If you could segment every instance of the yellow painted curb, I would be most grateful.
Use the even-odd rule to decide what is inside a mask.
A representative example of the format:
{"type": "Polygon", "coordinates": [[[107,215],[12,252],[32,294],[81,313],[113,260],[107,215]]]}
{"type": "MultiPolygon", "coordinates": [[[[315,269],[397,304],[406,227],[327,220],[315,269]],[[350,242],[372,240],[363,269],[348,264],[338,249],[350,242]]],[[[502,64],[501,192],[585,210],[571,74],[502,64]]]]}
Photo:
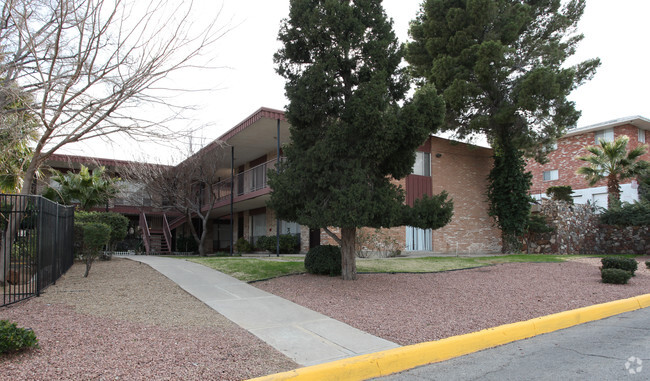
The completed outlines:
{"type": "Polygon", "coordinates": [[[643,308],[650,307],[650,294],[643,295],[554,314],[525,321],[505,325],[435,341],[406,346],[370,354],[363,355],[256,378],[249,381],[308,380],[324,379],[331,380],[365,380],[371,378],[384,376],[428,364],[446,360],[485,349],[588,322],[643,308]]]}

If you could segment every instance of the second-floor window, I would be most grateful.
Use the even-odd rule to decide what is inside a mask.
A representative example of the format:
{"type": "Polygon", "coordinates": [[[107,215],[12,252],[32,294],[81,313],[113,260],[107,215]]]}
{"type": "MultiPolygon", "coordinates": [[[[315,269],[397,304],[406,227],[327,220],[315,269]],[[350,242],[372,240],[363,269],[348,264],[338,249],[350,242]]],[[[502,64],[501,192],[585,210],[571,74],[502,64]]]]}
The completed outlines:
{"type": "Polygon", "coordinates": [[[558,180],[559,176],[559,174],[558,170],[550,170],[548,171],[544,171],[543,174],[543,180],[545,181],[558,180]]]}
{"type": "Polygon", "coordinates": [[[645,132],[646,131],[640,128],[638,130],[638,141],[641,143],[645,143],[646,141],[645,132]]]}
{"type": "Polygon", "coordinates": [[[416,159],[413,168],[412,174],[423,176],[431,176],[431,168],[430,153],[418,151],[416,151],[416,159]]]}
{"type": "Polygon", "coordinates": [[[600,140],[603,140],[607,142],[610,142],[614,141],[614,132],[613,128],[603,130],[595,132],[595,144],[598,145],[600,144],[600,140]]]}

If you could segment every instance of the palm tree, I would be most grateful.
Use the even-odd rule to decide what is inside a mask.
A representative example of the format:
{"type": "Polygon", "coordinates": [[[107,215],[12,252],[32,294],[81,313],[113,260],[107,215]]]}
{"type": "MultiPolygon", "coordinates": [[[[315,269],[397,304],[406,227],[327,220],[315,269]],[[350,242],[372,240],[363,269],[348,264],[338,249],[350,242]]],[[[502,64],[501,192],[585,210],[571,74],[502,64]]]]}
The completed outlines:
{"type": "Polygon", "coordinates": [[[588,146],[584,148],[593,155],[578,157],[578,159],[586,162],[590,165],[578,169],[577,174],[584,175],[590,186],[594,186],[599,180],[607,178],[608,202],[608,208],[617,205],[620,201],[620,181],[626,179],[635,177],[649,170],[650,168],[650,163],[638,158],[647,152],[647,145],[641,145],[629,151],[627,149],[627,145],[630,139],[626,136],[622,136],[611,142],[600,139],[600,146],[588,146]]]}
{"type": "Polygon", "coordinates": [[[118,182],[120,178],[111,178],[106,175],[105,171],[105,167],[101,166],[94,169],[90,172],[88,168],[82,165],[79,173],[71,173],[65,174],[55,171],[52,180],[59,184],[58,189],[48,187],[44,193],[43,196],[54,201],[69,205],[75,203],[79,203],[80,210],[89,210],[94,207],[105,204],[111,199],[115,197],[119,191],[118,182]]]}

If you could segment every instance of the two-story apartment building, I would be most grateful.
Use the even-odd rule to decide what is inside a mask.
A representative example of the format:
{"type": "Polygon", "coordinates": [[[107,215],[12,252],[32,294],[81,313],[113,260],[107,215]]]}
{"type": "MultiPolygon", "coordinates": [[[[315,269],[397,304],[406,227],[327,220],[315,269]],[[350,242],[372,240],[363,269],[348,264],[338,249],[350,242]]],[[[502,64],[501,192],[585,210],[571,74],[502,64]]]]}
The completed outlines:
{"type": "MultiPolygon", "coordinates": [[[[213,188],[217,199],[211,210],[205,247],[207,253],[229,250],[233,242],[242,237],[253,243],[262,236],[275,236],[276,232],[299,235],[302,253],[319,244],[333,244],[331,238],[323,231],[302,226],[294,222],[277,220],[274,211],[266,206],[271,190],[267,184],[267,171],[274,169],[278,159],[282,157],[282,146],[290,141],[289,125],[283,111],[266,108],[260,108],[196,154],[209,156],[212,150],[220,150],[213,156],[219,181],[213,188]]],[[[405,226],[382,230],[382,234],[394,240],[401,251],[428,251],[438,253],[475,253],[500,251],[500,232],[487,212],[488,208],[485,194],[488,174],[492,162],[490,149],[431,136],[418,148],[413,173],[397,183],[405,190],[407,204],[412,205],[413,201],[424,194],[431,195],[445,190],[454,201],[454,213],[451,223],[435,231],[418,229],[405,226]]],[[[146,193],[142,193],[142,202],[133,202],[133,195],[121,196],[109,205],[109,209],[127,215],[142,233],[148,251],[169,251],[181,236],[189,237],[188,221],[183,216],[169,214],[146,199],[146,193]]],[[[88,166],[105,165],[112,174],[119,175],[120,168],[131,164],[125,161],[54,155],[49,164],[55,168],[73,170],[82,163],[88,166]]]]}
{"type": "MultiPolygon", "coordinates": [[[[600,139],[611,141],[624,135],[629,137],[628,149],[645,144],[650,137],[650,120],[640,116],[632,116],[569,130],[562,138],[558,139],[556,148],[548,154],[548,162],[542,165],[531,160],[527,165],[527,170],[533,174],[531,193],[537,199],[543,197],[547,188],[552,186],[567,185],[572,186],[574,202],[579,204],[592,203],[601,207],[607,207],[607,190],[605,179],[591,188],[583,176],[576,174],[577,169],[587,164],[576,157],[590,155],[585,147],[591,145],[598,145],[600,139]]],[[[631,202],[638,200],[637,183],[635,179],[629,179],[621,182],[621,201],[631,202]]],[[[650,153],[646,153],[640,159],[650,161],[650,153]]]]}
{"type": "MultiPolygon", "coordinates": [[[[293,222],[276,220],[274,212],[265,206],[272,190],[266,184],[266,171],[273,168],[282,153],[282,145],[290,142],[289,125],[282,111],[265,108],[261,108],[217,139],[232,149],[232,157],[224,157],[222,165],[224,177],[217,187],[219,198],[212,212],[213,223],[209,225],[212,247],[205,247],[208,252],[222,250],[230,246],[230,231],[232,218],[233,242],[242,237],[253,242],[261,236],[274,236],[279,229],[281,234],[299,234],[302,253],[319,244],[333,243],[324,231],[310,229],[293,222]]],[[[436,231],[426,231],[404,226],[383,231],[398,242],[401,250],[422,250],[440,253],[495,252],[500,251],[500,232],[487,213],[487,203],[485,198],[486,178],[491,166],[491,149],[474,146],[431,136],[418,150],[413,174],[399,182],[406,192],[406,202],[412,204],[414,199],[424,194],[430,195],[446,190],[454,201],[454,216],[450,224],[436,231]]],[[[225,149],[215,144],[204,149],[225,149]]]]}

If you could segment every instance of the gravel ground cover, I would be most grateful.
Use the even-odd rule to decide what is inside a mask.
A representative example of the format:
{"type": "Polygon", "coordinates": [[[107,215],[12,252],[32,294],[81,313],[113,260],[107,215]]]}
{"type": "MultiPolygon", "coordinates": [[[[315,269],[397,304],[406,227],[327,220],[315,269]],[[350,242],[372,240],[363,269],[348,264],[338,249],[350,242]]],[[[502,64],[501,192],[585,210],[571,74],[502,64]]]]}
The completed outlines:
{"type": "Polygon", "coordinates": [[[293,369],[299,366],[257,338],[194,298],[161,274],[142,263],[116,258],[106,262],[95,262],[88,278],[83,278],[84,265],[75,264],[55,285],[48,287],[43,296],[0,309],[0,318],[17,322],[19,326],[33,328],[39,340],[40,349],[0,357],[0,380],[240,380],[293,369]]]}
{"type": "Polygon", "coordinates": [[[339,278],[306,274],[283,277],[256,283],[255,286],[385,339],[404,345],[434,340],[604,302],[650,293],[650,271],[645,268],[644,262],[647,258],[639,259],[639,270],[627,285],[603,284],[599,273],[600,259],[586,258],[562,263],[518,263],[502,264],[474,269],[424,274],[360,274],[357,281],[343,281],[339,278]]]}

